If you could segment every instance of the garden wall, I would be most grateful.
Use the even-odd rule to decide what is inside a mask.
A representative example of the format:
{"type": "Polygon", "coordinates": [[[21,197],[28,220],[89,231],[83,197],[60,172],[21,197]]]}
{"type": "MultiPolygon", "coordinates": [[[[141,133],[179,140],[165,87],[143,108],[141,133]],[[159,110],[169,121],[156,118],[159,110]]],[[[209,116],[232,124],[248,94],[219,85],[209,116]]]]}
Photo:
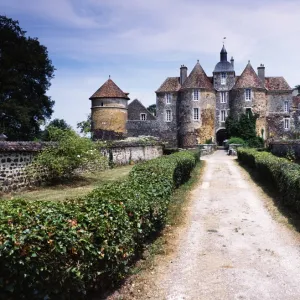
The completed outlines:
{"type": "MultiPolygon", "coordinates": [[[[50,143],[32,142],[0,142],[0,192],[9,192],[19,190],[30,186],[39,185],[48,178],[47,174],[45,170],[38,170],[39,176],[35,181],[32,181],[31,177],[26,174],[25,169],[32,162],[34,157],[46,146],[50,143]]],[[[109,160],[111,164],[120,165],[125,165],[134,162],[149,160],[161,156],[163,147],[155,141],[118,141],[107,146],[107,148],[102,148],[101,151],[109,160]]]]}
{"type": "Polygon", "coordinates": [[[295,155],[297,159],[300,159],[300,140],[286,140],[284,141],[274,141],[269,143],[269,147],[271,151],[271,153],[277,156],[283,156],[285,157],[287,153],[292,151],[295,155]]]}

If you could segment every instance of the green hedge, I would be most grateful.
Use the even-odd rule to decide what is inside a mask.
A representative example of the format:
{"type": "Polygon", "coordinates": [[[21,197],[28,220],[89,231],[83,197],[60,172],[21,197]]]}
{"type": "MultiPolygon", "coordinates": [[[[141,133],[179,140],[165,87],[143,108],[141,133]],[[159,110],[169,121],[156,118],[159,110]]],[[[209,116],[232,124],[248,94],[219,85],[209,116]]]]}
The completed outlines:
{"type": "Polygon", "coordinates": [[[238,158],[240,162],[248,166],[257,170],[260,178],[265,181],[266,181],[279,191],[282,196],[281,199],[282,203],[291,207],[300,213],[300,165],[289,161],[286,159],[277,157],[270,153],[257,151],[252,149],[248,149],[240,148],[238,151],[238,158]]]}
{"type": "Polygon", "coordinates": [[[108,284],[122,279],[128,271],[129,266],[142,246],[149,237],[160,230],[165,223],[167,210],[172,192],[175,188],[187,180],[199,157],[199,153],[184,151],[142,163],[134,166],[127,180],[102,186],[81,199],[67,200],[63,202],[45,201],[27,201],[20,199],[0,202],[0,299],[55,299],[84,298],[88,290],[95,288],[102,289],[108,284]]]}

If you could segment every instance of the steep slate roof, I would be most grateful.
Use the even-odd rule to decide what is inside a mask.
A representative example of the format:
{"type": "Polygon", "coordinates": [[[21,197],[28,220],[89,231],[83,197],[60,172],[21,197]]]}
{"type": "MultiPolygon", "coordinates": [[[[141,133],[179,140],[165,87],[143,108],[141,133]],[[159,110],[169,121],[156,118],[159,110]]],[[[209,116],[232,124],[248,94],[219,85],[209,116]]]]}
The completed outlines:
{"type": "Polygon", "coordinates": [[[181,88],[180,81],[180,77],[167,77],[167,78],[159,88],[156,92],[156,93],[163,92],[176,92],[181,88]]]}
{"type": "Polygon", "coordinates": [[[198,61],[193,69],[187,78],[184,82],[182,86],[182,89],[189,88],[201,88],[208,89],[212,90],[213,88],[212,82],[210,80],[207,76],[205,72],[198,61]]]}
{"type": "Polygon", "coordinates": [[[262,82],[258,76],[249,62],[242,73],[237,80],[233,88],[233,89],[244,88],[264,88],[264,86],[262,82]]]}
{"type": "Polygon", "coordinates": [[[99,98],[121,98],[128,99],[129,101],[128,93],[124,93],[111,79],[108,79],[90,98],[90,99],[99,98]]]}
{"type": "Polygon", "coordinates": [[[269,90],[291,90],[290,86],[289,85],[283,77],[266,77],[265,80],[265,87],[269,90]]]}
{"type": "Polygon", "coordinates": [[[146,120],[157,120],[138,99],[134,99],[128,106],[128,120],[140,120],[140,113],[145,113],[147,116],[146,120]]]}

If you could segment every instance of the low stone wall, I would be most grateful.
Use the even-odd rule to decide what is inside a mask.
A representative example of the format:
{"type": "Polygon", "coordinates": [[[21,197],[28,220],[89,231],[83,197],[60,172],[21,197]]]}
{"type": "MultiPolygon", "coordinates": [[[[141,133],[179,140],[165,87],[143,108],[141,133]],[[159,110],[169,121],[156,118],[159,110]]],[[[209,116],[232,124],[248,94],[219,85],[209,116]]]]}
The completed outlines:
{"type": "MultiPolygon", "coordinates": [[[[46,146],[50,143],[23,142],[0,142],[0,192],[9,192],[22,189],[31,186],[38,185],[47,180],[48,176],[46,170],[35,170],[36,175],[34,181],[29,171],[30,167],[34,157],[46,146]]],[[[148,140],[146,137],[145,139],[122,141],[117,141],[110,143],[107,147],[100,150],[108,159],[112,165],[124,165],[136,162],[153,159],[163,155],[163,146],[156,141],[148,140]]]]}
{"type": "Polygon", "coordinates": [[[299,158],[300,160],[300,140],[286,140],[284,141],[275,141],[269,142],[269,146],[271,153],[277,156],[281,156],[279,157],[286,156],[289,152],[293,152],[298,160],[299,158]]]}
{"type": "Polygon", "coordinates": [[[201,156],[206,155],[212,154],[217,149],[217,145],[215,144],[200,144],[199,147],[201,151],[201,156]]]}

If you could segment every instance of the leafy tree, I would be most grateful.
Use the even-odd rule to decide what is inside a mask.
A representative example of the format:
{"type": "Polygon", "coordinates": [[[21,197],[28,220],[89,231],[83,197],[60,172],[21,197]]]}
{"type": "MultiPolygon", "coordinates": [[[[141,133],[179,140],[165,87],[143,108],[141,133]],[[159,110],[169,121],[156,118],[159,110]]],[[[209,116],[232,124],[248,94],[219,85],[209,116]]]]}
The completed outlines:
{"type": "Polygon", "coordinates": [[[77,128],[80,129],[80,133],[84,134],[85,136],[89,134],[90,132],[91,134],[91,114],[89,114],[87,119],[88,120],[77,123],[77,128]]]}
{"type": "Polygon", "coordinates": [[[249,147],[263,147],[264,143],[264,142],[262,138],[257,136],[256,129],[256,121],[258,117],[258,115],[256,114],[252,114],[251,110],[250,110],[245,113],[240,115],[238,119],[231,116],[229,116],[226,120],[225,124],[227,133],[230,138],[232,137],[239,138],[243,139],[249,147]]]}
{"type": "Polygon", "coordinates": [[[18,22],[6,17],[0,15],[0,110],[2,113],[0,117],[0,131],[4,132],[8,136],[9,140],[31,140],[38,136],[40,129],[40,124],[50,117],[53,112],[53,108],[54,102],[46,93],[50,86],[50,81],[54,76],[54,68],[48,54],[46,47],[40,44],[37,38],[26,37],[25,32],[20,27],[18,22]]]}
{"type": "Polygon", "coordinates": [[[102,144],[93,142],[89,139],[84,137],[80,137],[75,131],[68,129],[63,130],[55,127],[49,127],[49,131],[50,141],[53,141],[53,145],[51,145],[42,151],[35,159],[34,163],[42,168],[46,168],[54,179],[67,178],[74,175],[74,170],[78,168],[101,170],[108,167],[108,160],[100,153],[99,148],[102,144]]]}
{"type": "Polygon", "coordinates": [[[156,104],[153,104],[149,106],[148,105],[147,110],[154,116],[156,116],[156,104]]]}
{"type": "Polygon", "coordinates": [[[50,139],[49,129],[54,127],[62,130],[70,130],[71,128],[71,127],[69,124],[68,125],[64,119],[60,119],[56,118],[57,119],[52,120],[45,128],[41,135],[41,139],[45,141],[49,141],[50,139]]]}
{"type": "Polygon", "coordinates": [[[296,85],[295,87],[298,91],[297,97],[298,96],[300,95],[300,85],[296,85]]]}

